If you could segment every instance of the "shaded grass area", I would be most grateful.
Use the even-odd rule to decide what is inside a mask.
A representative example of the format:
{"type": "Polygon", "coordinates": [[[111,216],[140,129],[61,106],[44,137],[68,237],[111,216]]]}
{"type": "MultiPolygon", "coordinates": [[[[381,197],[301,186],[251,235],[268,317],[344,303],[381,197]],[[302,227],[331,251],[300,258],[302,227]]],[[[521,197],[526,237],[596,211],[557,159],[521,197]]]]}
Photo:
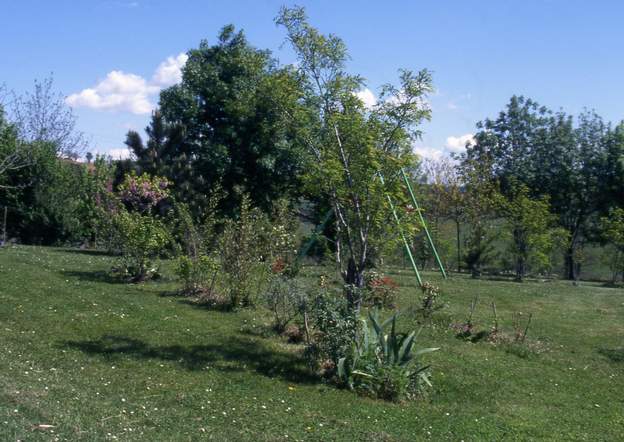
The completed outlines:
{"type": "MultiPolygon", "coordinates": [[[[115,258],[100,254],[45,248],[20,247],[0,250],[0,440],[135,440],[156,441],[187,440],[310,440],[379,441],[448,440],[622,440],[624,436],[624,290],[586,283],[578,287],[560,281],[516,283],[505,281],[474,281],[460,275],[443,282],[432,272],[424,277],[440,285],[448,308],[436,313],[421,335],[421,346],[441,346],[442,350],[426,358],[433,366],[434,387],[426,398],[410,404],[393,404],[370,400],[323,383],[308,370],[300,347],[274,336],[264,337],[270,318],[262,309],[231,313],[198,308],[176,294],[176,282],[166,278],[141,285],[118,283],[107,276],[115,258]],[[478,294],[480,300],[473,319],[481,329],[492,325],[489,303],[495,300],[501,325],[509,330],[512,312],[534,313],[528,339],[543,342],[546,351],[528,358],[486,342],[470,343],[457,339],[448,324],[465,320],[471,300],[478,294]]],[[[402,328],[419,326],[412,312],[421,295],[411,274],[397,269],[393,275],[402,286],[399,302],[402,328]]],[[[311,280],[324,269],[307,268],[311,280]]]]}

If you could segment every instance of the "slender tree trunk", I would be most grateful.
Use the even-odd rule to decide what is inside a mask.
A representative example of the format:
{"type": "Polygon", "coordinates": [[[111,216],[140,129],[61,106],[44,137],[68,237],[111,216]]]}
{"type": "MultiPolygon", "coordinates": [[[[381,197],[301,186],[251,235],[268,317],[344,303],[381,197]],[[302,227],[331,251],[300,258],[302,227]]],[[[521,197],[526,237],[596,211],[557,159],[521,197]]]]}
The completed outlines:
{"type": "Polygon", "coordinates": [[[513,234],[514,236],[515,246],[517,250],[516,265],[516,275],[515,280],[518,282],[522,282],[524,277],[526,273],[526,263],[527,249],[528,247],[525,238],[524,232],[519,228],[515,228],[513,234]]]}
{"type": "Polygon", "coordinates": [[[564,278],[570,280],[575,281],[577,277],[576,273],[577,265],[576,267],[575,257],[576,245],[571,245],[566,249],[564,259],[565,267],[564,272],[564,278]]]}
{"type": "Polygon", "coordinates": [[[516,261],[516,278],[515,278],[517,282],[523,282],[524,274],[525,276],[526,272],[525,260],[523,256],[519,256],[516,261]]]}
{"type": "Polygon", "coordinates": [[[580,263],[577,262],[577,253],[580,246],[579,242],[580,230],[583,220],[582,214],[577,216],[574,224],[568,227],[568,229],[571,234],[570,243],[565,252],[564,262],[565,264],[565,271],[564,278],[577,282],[580,276],[580,263]]]}
{"type": "Polygon", "coordinates": [[[456,231],[457,251],[457,270],[459,274],[461,271],[461,249],[460,228],[460,224],[459,220],[456,220],[456,231]]]}
{"type": "Polygon", "coordinates": [[[4,207],[3,226],[3,237],[0,246],[2,246],[6,245],[7,217],[7,213],[8,207],[6,206],[4,207]]]}
{"type": "Polygon", "coordinates": [[[363,266],[358,266],[353,258],[351,256],[348,261],[345,280],[346,288],[346,295],[350,305],[357,311],[359,311],[361,304],[361,290],[364,286],[364,270],[363,266]]]}

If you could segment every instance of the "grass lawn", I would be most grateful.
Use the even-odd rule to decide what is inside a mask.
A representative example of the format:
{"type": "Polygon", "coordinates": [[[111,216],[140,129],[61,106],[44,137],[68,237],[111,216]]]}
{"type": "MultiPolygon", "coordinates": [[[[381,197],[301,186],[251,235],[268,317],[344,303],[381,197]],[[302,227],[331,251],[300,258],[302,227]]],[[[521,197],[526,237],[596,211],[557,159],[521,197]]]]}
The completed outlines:
{"type": "MultiPolygon", "coordinates": [[[[282,441],[303,440],[325,441],[504,440],[624,440],[624,290],[585,284],[575,288],[566,282],[473,281],[461,275],[444,282],[432,273],[424,276],[441,286],[448,306],[421,335],[420,346],[439,346],[443,349],[426,357],[433,366],[433,388],[427,398],[404,405],[366,399],[324,383],[308,372],[299,347],[262,332],[271,318],[260,309],[229,313],[204,309],[175,294],[176,281],[165,279],[137,286],[115,283],[107,275],[113,259],[98,253],[48,248],[19,247],[0,250],[0,440],[143,440],[147,441],[224,440],[282,441]],[[457,339],[447,323],[465,319],[470,301],[476,293],[481,299],[474,318],[486,328],[491,324],[490,302],[495,299],[501,323],[509,330],[512,312],[534,313],[528,337],[539,341],[543,352],[523,357],[486,342],[468,343],[457,339]]],[[[400,309],[407,310],[418,303],[419,293],[407,271],[394,275],[401,284],[400,309]]],[[[403,329],[416,327],[414,317],[406,313],[401,320],[403,329]]]]}

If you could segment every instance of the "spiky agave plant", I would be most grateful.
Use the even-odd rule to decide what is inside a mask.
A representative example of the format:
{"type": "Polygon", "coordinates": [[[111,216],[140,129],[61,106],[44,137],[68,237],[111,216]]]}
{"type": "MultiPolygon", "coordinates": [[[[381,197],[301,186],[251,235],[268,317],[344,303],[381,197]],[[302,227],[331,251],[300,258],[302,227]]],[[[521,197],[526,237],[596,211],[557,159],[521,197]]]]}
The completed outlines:
{"type": "Polygon", "coordinates": [[[419,332],[414,331],[408,334],[396,333],[396,323],[398,312],[384,322],[380,322],[377,312],[369,312],[370,326],[366,320],[362,318],[361,333],[355,341],[352,347],[351,354],[339,359],[337,369],[339,378],[348,388],[369,394],[378,398],[399,401],[406,398],[410,399],[421,393],[425,386],[431,386],[429,375],[430,366],[421,363],[420,356],[440,349],[438,348],[426,348],[414,350],[415,345],[419,332]],[[390,325],[390,333],[384,332],[390,325]]]}

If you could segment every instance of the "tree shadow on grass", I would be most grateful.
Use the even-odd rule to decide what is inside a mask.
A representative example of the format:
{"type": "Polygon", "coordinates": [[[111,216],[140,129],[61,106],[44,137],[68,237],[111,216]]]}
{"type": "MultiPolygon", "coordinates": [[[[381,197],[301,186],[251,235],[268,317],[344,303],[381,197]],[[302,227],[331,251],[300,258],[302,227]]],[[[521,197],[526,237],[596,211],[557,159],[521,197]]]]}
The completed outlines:
{"type": "Polygon", "coordinates": [[[88,282],[93,282],[113,284],[122,284],[128,282],[120,278],[115,276],[108,271],[84,271],[70,270],[66,270],[61,272],[65,277],[79,279],[77,280],[88,282]]]}
{"type": "Polygon", "coordinates": [[[320,380],[306,367],[305,362],[301,356],[293,353],[283,352],[268,348],[261,340],[251,340],[238,337],[232,337],[214,344],[185,346],[179,345],[162,346],[152,345],[140,340],[124,336],[110,335],[105,335],[98,339],[82,341],[64,341],[60,347],[79,350],[87,354],[101,357],[109,360],[125,356],[140,360],[155,360],[176,362],[186,369],[194,371],[203,369],[207,366],[226,372],[239,371],[245,371],[248,367],[265,376],[272,378],[280,378],[290,382],[301,383],[316,383],[320,380]]]}
{"type": "Polygon", "coordinates": [[[624,363],[624,346],[619,348],[615,348],[611,349],[603,348],[598,349],[598,353],[608,358],[611,362],[615,362],[624,363]]]}
{"type": "Polygon", "coordinates": [[[111,257],[118,256],[115,254],[104,250],[88,249],[66,248],[55,250],[59,253],[66,253],[79,254],[91,256],[111,257]]]}
{"type": "Polygon", "coordinates": [[[186,297],[186,298],[178,300],[178,303],[190,306],[197,309],[213,311],[217,311],[227,313],[234,313],[236,312],[227,301],[223,300],[211,300],[209,299],[205,300],[194,298],[190,298],[186,297]]]}

